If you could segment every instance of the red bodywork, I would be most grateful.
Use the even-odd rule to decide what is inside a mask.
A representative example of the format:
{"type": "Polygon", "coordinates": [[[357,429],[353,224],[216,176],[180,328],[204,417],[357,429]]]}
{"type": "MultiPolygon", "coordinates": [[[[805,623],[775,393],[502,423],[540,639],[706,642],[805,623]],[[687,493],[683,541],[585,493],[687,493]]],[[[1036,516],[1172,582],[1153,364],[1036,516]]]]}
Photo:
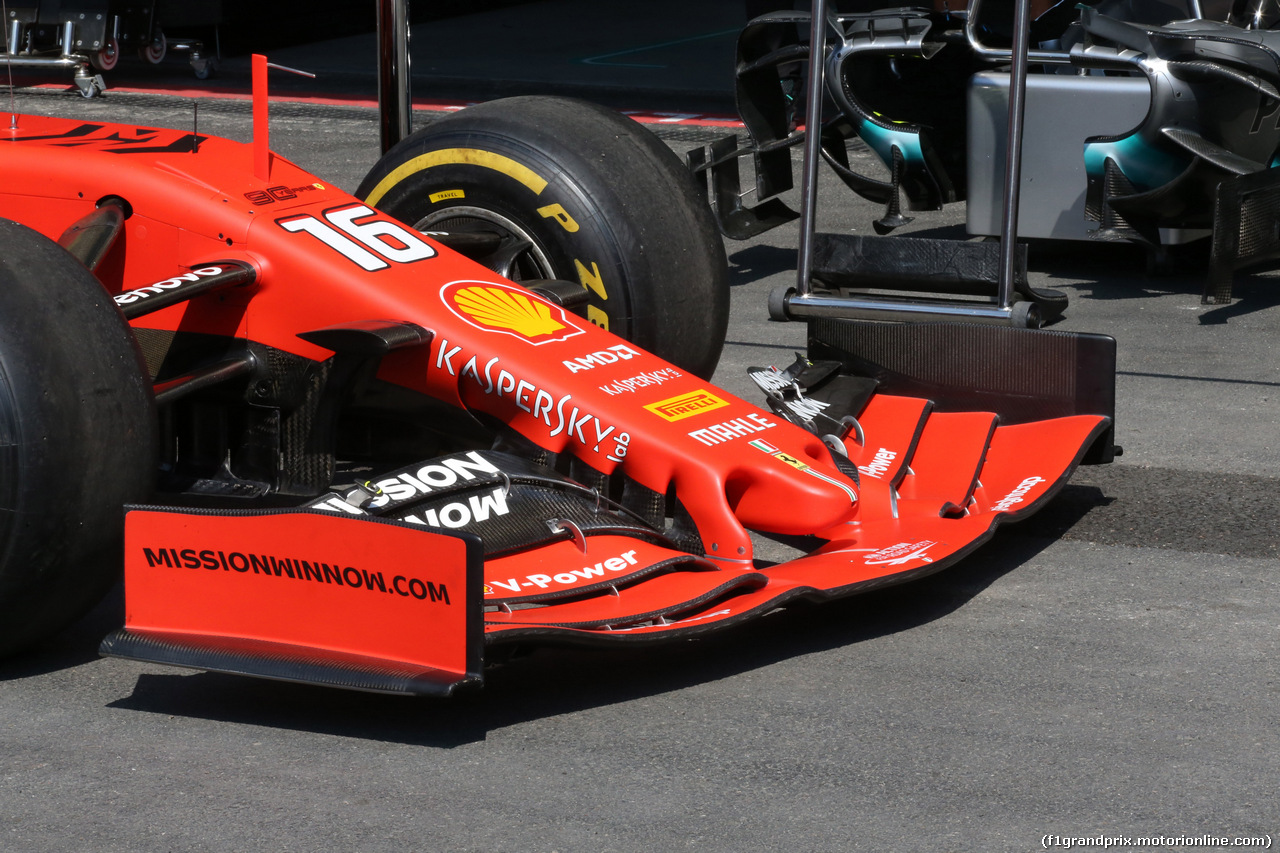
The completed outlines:
{"type": "Polygon", "coordinates": [[[484,567],[484,586],[467,576],[466,544],[450,533],[315,511],[223,518],[166,511],[130,514],[126,560],[127,628],[137,633],[263,643],[430,668],[462,677],[476,669],[479,614],[489,641],[543,637],[612,639],[688,634],[741,620],[792,600],[823,598],[934,570],[972,550],[1000,521],[1029,511],[1059,487],[1108,419],[1086,415],[1009,427],[985,413],[933,413],[927,400],[876,395],[860,417],[866,444],[845,441],[849,457],[861,469],[860,486],[838,470],[820,438],[675,367],[427,240],[280,157],[272,157],[267,181],[256,177],[252,146],[175,131],[22,116],[15,131],[5,131],[0,212],[55,239],[106,196],[122,196],[134,211],[116,245],[96,272],[110,293],[145,300],[149,286],[224,261],[238,261],[256,269],[254,283],[189,300],[135,320],[134,327],[245,338],[317,362],[333,355],[299,334],[364,321],[395,321],[429,330],[430,344],[399,348],[382,359],[379,379],[504,422],[540,448],[577,458],[598,472],[623,474],[659,494],[674,492],[695,523],[706,555],[690,555],[618,536],[561,542],[491,560],[484,567]],[[226,554],[309,556],[364,573],[361,584],[303,583],[225,562],[226,554]],[[816,538],[813,553],[789,563],[757,569],[749,530],[816,538]],[[501,603],[513,585],[527,589],[565,586],[566,596],[521,609],[501,603]],[[574,570],[592,577],[616,571],[629,582],[575,589],[574,570]],[[222,553],[215,566],[191,567],[181,551],[222,553]],[[427,584],[448,589],[449,602],[416,597],[427,584]]]}

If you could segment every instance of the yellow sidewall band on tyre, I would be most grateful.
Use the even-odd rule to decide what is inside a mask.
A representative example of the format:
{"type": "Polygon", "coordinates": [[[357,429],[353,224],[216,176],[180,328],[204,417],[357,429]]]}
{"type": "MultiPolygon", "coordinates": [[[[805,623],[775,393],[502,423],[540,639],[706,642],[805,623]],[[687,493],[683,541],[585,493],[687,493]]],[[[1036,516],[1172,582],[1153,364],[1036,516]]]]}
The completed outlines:
{"type": "Polygon", "coordinates": [[[431,231],[497,235],[494,247],[472,255],[517,281],[550,278],[576,282],[586,290],[588,302],[577,310],[589,320],[691,372],[709,377],[718,360],[728,319],[728,268],[717,226],[691,175],[671,150],[640,124],[594,104],[562,98],[529,96],[482,103],[433,122],[394,146],[372,169],[355,194],[412,227],[431,231]]]}
{"type": "MultiPolygon", "coordinates": [[[[375,205],[385,199],[399,186],[431,169],[450,166],[476,167],[490,170],[513,180],[531,192],[540,205],[534,209],[542,219],[558,224],[565,234],[578,234],[582,227],[562,202],[540,198],[552,184],[534,169],[507,155],[486,149],[454,147],[428,152],[414,157],[393,169],[378,182],[365,201],[375,205]]],[[[584,257],[575,256],[571,258],[577,281],[600,302],[608,302],[610,298],[598,261],[584,257]]],[[[612,331],[608,306],[590,304],[579,310],[581,314],[596,326],[612,331]]],[[[468,196],[465,187],[429,193],[427,197],[432,206],[466,200],[468,196]]]]}
{"type": "Polygon", "coordinates": [[[414,158],[395,169],[380,182],[364,200],[370,205],[377,206],[389,190],[411,176],[430,168],[445,165],[473,165],[491,169],[507,176],[524,185],[536,195],[541,194],[548,182],[526,166],[508,157],[493,152],[470,148],[452,148],[427,153],[414,158]]]}

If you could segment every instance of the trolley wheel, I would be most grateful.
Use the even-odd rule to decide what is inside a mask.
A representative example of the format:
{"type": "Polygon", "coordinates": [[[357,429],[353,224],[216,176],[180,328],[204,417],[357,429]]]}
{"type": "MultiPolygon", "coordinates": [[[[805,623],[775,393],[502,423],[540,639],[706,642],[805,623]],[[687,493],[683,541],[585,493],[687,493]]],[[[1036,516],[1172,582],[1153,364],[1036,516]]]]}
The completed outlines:
{"type": "Polygon", "coordinates": [[[73,81],[79,93],[83,98],[90,99],[95,98],[105,90],[105,85],[100,74],[88,75],[90,74],[76,75],[73,81]]]}
{"type": "Polygon", "coordinates": [[[548,97],[517,97],[480,104],[435,122],[399,143],[375,165],[356,192],[360,198],[422,231],[471,232],[500,238],[500,247],[489,259],[495,269],[513,280],[562,279],[579,282],[587,292],[587,304],[578,310],[589,320],[700,376],[709,377],[717,364],[727,328],[729,302],[727,261],[714,218],[679,159],[647,129],[619,114],[582,101],[548,97]]]}
{"type": "Polygon", "coordinates": [[[151,40],[138,48],[138,54],[141,59],[156,66],[164,60],[167,54],[167,40],[162,30],[156,27],[153,32],[151,40]]]}
{"type": "Polygon", "coordinates": [[[103,47],[92,57],[92,66],[100,71],[107,72],[112,71],[116,66],[119,60],[120,47],[118,41],[115,37],[109,37],[103,47]]]}
{"type": "Polygon", "coordinates": [[[17,223],[0,219],[0,656],[36,643],[78,618],[98,601],[118,577],[122,549],[123,503],[146,499],[155,476],[155,420],[150,385],[129,327],[98,280],[54,242],[17,223]]]}
{"type": "Polygon", "coordinates": [[[1010,320],[1012,327],[1019,328],[1037,329],[1043,326],[1042,314],[1038,305],[1032,301],[1020,301],[1013,304],[1011,308],[1010,320]]]}
{"type": "Polygon", "coordinates": [[[767,303],[769,318],[774,321],[786,321],[790,319],[787,313],[786,306],[787,299],[796,293],[795,288],[787,286],[777,286],[770,291],[767,303]]]}
{"type": "Polygon", "coordinates": [[[206,80],[216,75],[217,71],[216,61],[212,59],[201,58],[199,59],[192,59],[191,64],[194,75],[198,80],[206,80]]]}

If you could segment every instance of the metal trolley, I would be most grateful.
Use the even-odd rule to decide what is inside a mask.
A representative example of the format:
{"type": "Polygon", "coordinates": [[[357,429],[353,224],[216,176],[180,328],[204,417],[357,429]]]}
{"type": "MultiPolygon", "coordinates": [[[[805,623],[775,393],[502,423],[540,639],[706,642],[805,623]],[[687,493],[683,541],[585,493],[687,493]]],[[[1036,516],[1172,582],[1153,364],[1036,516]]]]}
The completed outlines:
{"type": "Polygon", "coordinates": [[[189,62],[197,79],[206,79],[216,72],[217,56],[216,35],[222,12],[220,0],[11,0],[4,0],[4,49],[0,59],[12,66],[68,70],[83,97],[93,98],[106,88],[102,73],[113,71],[124,51],[135,52],[145,63],[160,64],[172,50],[190,53],[189,62]],[[167,37],[162,25],[177,28],[212,27],[215,35],[215,49],[210,55],[201,39],[167,37]]]}

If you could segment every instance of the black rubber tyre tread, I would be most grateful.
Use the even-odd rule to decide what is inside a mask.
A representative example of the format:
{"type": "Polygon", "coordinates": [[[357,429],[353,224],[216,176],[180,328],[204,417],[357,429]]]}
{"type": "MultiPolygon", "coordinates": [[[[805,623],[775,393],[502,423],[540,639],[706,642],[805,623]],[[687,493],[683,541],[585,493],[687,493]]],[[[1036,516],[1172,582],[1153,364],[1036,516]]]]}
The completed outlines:
{"type": "Polygon", "coordinates": [[[90,609],[117,580],[121,563],[124,503],[147,498],[155,477],[155,415],[150,385],[129,327],[98,280],[54,242],[14,222],[0,219],[0,655],[12,654],[51,635],[90,609]]]}
{"type": "Polygon", "coordinates": [[[556,277],[579,281],[574,259],[598,263],[608,300],[592,295],[590,304],[607,313],[611,331],[697,375],[709,377],[717,364],[727,328],[729,307],[727,261],[715,221],[691,177],[674,153],[640,124],[594,104],[566,98],[531,96],[509,98],[477,105],[432,123],[392,148],[368,174],[355,194],[365,200],[394,170],[428,152],[453,148],[472,148],[507,156],[549,181],[539,194],[500,172],[480,165],[438,164],[403,177],[374,199],[380,209],[412,226],[437,209],[462,204],[496,210],[528,230],[551,259],[556,277]],[[580,226],[572,235],[537,209],[559,203],[580,226]],[[461,189],[467,198],[431,201],[430,194],[461,189]]]}
{"type": "Polygon", "coordinates": [[[1044,323],[1039,306],[1034,301],[1018,301],[1013,304],[1011,314],[1011,323],[1014,328],[1025,329],[1037,329],[1042,327],[1044,323]]]}
{"type": "Polygon", "coordinates": [[[767,304],[769,318],[774,321],[789,321],[786,305],[788,298],[795,293],[795,288],[787,286],[777,286],[770,291],[767,304]]]}

